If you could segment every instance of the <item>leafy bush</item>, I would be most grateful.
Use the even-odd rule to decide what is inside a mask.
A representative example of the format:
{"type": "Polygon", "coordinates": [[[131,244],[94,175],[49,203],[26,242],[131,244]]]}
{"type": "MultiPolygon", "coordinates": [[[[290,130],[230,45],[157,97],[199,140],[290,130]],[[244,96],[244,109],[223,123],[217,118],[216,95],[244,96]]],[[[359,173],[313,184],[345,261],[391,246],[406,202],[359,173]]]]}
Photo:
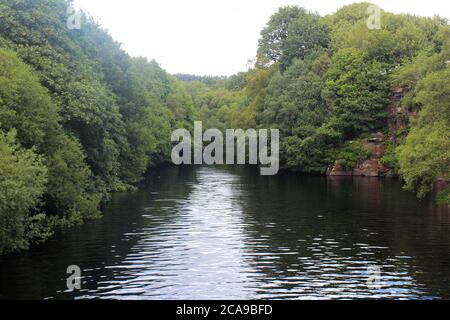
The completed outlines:
{"type": "Polygon", "coordinates": [[[30,238],[34,238],[39,233],[37,230],[32,234],[27,234],[26,225],[33,224],[33,220],[29,217],[31,211],[39,207],[41,200],[46,188],[47,178],[47,170],[43,162],[43,158],[36,154],[35,149],[24,149],[19,146],[16,140],[16,131],[11,131],[7,134],[0,132],[0,238],[0,254],[15,250],[27,248],[30,242],[30,238]]]}
{"type": "Polygon", "coordinates": [[[398,172],[399,167],[398,158],[396,150],[396,145],[392,142],[390,141],[385,143],[385,151],[382,157],[381,158],[381,162],[387,167],[393,170],[395,171],[393,172],[398,172]]]}
{"type": "Polygon", "coordinates": [[[417,192],[418,197],[422,198],[432,189],[435,182],[438,177],[446,175],[450,167],[450,131],[448,125],[442,121],[438,123],[420,128],[413,128],[407,138],[405,145],[399,146],[397,149],[400,167],[399,171],[405,182],[405,189],[417,192]]]}
{"type": "Polygon", "coordinates": [[[335,157],[341,166],[346,170],[353,170],[358,164],[358,162],[369,159],[370,153],[364,146],[362,142],[358,141],[351,141],[347,143],[335,153],[335,157]]]}

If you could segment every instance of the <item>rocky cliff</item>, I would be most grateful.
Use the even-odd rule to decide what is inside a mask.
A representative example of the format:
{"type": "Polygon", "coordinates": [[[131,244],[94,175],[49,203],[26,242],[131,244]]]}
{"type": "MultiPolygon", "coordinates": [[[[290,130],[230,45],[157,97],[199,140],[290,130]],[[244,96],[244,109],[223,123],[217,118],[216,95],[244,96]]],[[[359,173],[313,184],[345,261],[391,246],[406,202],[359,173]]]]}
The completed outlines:
{"type": "Polygon", "coordinates": [[[405,93],[404,88],[396,88],[392,91],[391,100],[388,108],[389,118],[388,122],[389,132],[388,136],[379,132],[372,134],[369,138],[365,139],[364,144],[365,149],[369,151],[370,154],[369,159],[363,161],[359,161],[356,167],[352,170],[346,170],[340,165],[339,161],[335,161],[335,163],[328,168],[327,175],[332,176],[357,176],[380,177],[391,177],[395,175],[391,169],[386,167],[382,162],[381,159],[385,152],[387,142],[390,141],[396,144],[399,138],[403,136],[406,132],[410,117],[411,118],[417,115],[414,111],[402,105],[401,101],[405,93]]]}
{"type": "Polygon", "coordinates": [[[385,143],[388,139],[381,133],[376,133],[367,138],[364,143],[364,147],[370,154],[369,159],[361,161],[359,161],[357,165],[354,169],[349,171],[344,169],[340,164],[338,160],[329,168],[328,173],[329,176],[357,176],[380,177],[392,176],[391,170],[382,164],[381,158],[385,151],[385,143]]]}

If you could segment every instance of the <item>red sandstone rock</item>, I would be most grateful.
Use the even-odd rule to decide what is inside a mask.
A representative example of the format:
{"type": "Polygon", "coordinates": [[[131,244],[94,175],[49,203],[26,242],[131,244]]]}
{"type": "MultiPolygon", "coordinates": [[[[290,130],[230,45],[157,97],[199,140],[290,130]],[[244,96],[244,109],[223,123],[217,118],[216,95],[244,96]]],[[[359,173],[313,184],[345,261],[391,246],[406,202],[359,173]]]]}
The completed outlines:
{"type": "Polygon", "coordinates": [[[352,176],[353,174],[353,172],[344,170],[344,168],[340,165],[339,161],[336,161],[328,170],[327,175],[332,176],[352,176]]]}
{"type": "Polygon", "coordinates": [[[358,167],[353,170],[353,175],[356,176],[361,176],[376,177],[383,176],[386,171],[387,173],[387,169],[384,166],[379,159],[372,159],[361,162],[358,166],[358,167]]]}

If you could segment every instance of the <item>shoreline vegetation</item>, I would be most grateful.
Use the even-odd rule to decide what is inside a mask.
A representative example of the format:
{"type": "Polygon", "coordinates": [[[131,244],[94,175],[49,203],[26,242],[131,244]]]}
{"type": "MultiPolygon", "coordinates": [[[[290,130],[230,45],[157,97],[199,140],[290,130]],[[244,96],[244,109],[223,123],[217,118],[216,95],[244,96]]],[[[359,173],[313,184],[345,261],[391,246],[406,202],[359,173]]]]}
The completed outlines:
{"type": "MultiPolygon", "coordinates": [[[[382,12],[381,29],[369,30],[367,24],[369,3],[359,3],[343,7],[333,14],[324,17],[296,6],[279,8],[262,31],[254,67],[231,77],[205,77],[167,74],[156,62],[140,57],[131,57],[90,16],[84,15],[79,31],[67,28],[67,14],[70,2],[63,0],[0,0],[0,254],[26,249],[49,238],[56,229],[75,225],[100,217],[100,204],[108,200],[112,192],[134,188],[152,167],[170,160],[172,131],[183,127],[192,132],[194,121],[203,121],[207,128],[280,129],[280,166],[285,169],[307,173],[323,174],[340,168],[344,171],[358,170],[398,175],[404,180],[406,189],[423,198],[432,191],[436,179],[449,179],[450,155],[450,29],[446,18],[426,18],[382,12]]],[[[438,197],[439,203],[450,204],[450,188],[446,183],[438,197]]]]}

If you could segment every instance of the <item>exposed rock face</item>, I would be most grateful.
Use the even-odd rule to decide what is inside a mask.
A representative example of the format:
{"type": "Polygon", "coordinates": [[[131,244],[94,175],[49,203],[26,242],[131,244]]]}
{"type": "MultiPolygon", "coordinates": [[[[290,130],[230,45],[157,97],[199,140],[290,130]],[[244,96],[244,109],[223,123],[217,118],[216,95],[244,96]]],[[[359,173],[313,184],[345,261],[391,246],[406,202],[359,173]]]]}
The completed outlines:
{"type": "Polygon", "coordinates": [[[330,176],[355,176],[378,177],[393,177],[391,170],[387,168],[383,165],[379,159],[369,159],[371,160],[366,160],[359,163],[357,167],[351,171],[347,171],[342,168],[338,161],[333,165],[329,169],[327,173],[330,176]]]}
{"type": "Polygon", "coordinates": [[[358,167],[353,170],[353,175],[356,176],[363,176],[376,177],[385,176],[386,174],[389,170],[383,165],[379,159],[368,159],[370,160],[362,161],[358,166],[358,167]]]}
{"type": "Polygon", "coordinates": [[[405,94],[405,89],[400,87],[393,90],[389,107],[388,111],[390,116],[389,119],[389,129],[392,140],[397,140],[397,136],[404,134],[405,129],[408,127],[409,119],[417,116],[417,112],[416,112],[409,108],[402,105],[401,101],[405,94]]]}
{"type": "Polygon", "coordinates": [[[353,175],[353,171],[347,171],[340,165],[339,161],[336,161],[333,165],[328,168],[327,175],[332,176],[351,176],[353,175]]]}
{"type": "Polygon", "coordinates": [[[408,127],[409,119],[417,115],[414,111],[402,106],[401,101],[405,93],[404,88],[397,88],[392,91],[391,101],[388,110],[390,116],[388,121],[389,125],[389,137],[384,136],[382,133],[377,133],[370,136],[366,141],[365,148],[370,151],[370,158],[364,161],[360,161],[354,169],[350,171],[344,169],[337,161],[328,168],[327,175],[332,176],[356,176],[379,177],[390,177],[394,176],[391,170],[382,164],[381,159],[385,151],[385,142],[389,140],[395,142],[404,132],[407,127],[408,127]]]}
{"type": "Polygon", "coordinates": [[[387,177],[392,176],[390,170],[383,165],[381,161],[381,157],[384,153],[385,149],[384,142],[383,144],[384,138],[379,142],[372,142],[374,138],[373,136],[365,146],[367,149],[371,150],[371,154],[370,159],[364,161],[360,161],[357,166],[357,167],[350,171],[345,170],[340,164],[337,160],[328,170],[327,174],[330,176],[356,176],[379,177],[387,177]]]}

